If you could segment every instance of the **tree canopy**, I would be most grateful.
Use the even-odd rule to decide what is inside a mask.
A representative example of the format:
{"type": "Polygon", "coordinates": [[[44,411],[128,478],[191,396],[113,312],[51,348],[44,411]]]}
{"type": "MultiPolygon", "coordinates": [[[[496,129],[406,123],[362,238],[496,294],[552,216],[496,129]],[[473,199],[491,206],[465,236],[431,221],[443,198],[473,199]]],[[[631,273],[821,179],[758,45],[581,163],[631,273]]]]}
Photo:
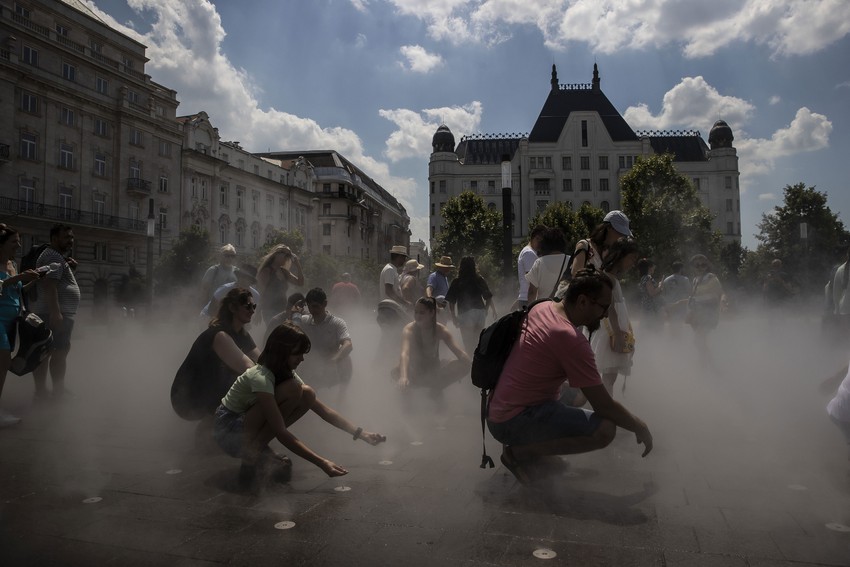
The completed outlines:
{"type": "Polygon", "coordinates": [[[621,180],[621,187],[623,210],[630,219],[630,226],[635,234],[643,255],[653,258],[657,265],[666,267],[675,259],[686,259],[697,253],[702,253],[717,262],[722,244],[722,236],[711,228],[712,216],[707,207],[703,206],[690,180],[675,169],[672,154],[641,156],[630,171],[621,180]]]}
{"type": "Polygon", "coordinates": [[[456,260],[467,255],[478,257],[488,253],[494,258],[499,258],[502,247],[502,215],[500,211],[489,209],[481,197],[471,192],[464,192],[445,203],[441,212],[443,226],[437,237],[434,252],[435,256],[448,255],[456,260]]]}
{"type": "Polygon", "coordinates": [[[156,268],[155,273],[158,284],[164,290],[193,285],[199,285],[203,272],[208,266],[210,255],[210,244],[208,232],[197,225],[192,225],[188,228],[181,231],[172,246],[160,259],[156,268]]]}

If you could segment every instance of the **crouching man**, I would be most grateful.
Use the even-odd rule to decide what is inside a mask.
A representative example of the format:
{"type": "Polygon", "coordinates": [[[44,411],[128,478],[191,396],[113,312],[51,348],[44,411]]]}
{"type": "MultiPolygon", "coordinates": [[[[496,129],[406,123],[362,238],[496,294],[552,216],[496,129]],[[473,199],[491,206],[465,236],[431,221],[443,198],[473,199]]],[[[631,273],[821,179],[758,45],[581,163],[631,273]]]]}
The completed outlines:
{"type": "Polygon", "coordinates": [[[501,462],[522,483],[530,482],[533,462],[542,457],[582,453],[604,448],[612,442],[618,426],[635,433],[637,443],[644,445],[643,457],[652,450],[652,436],[646,424],[611,397],[601,380],[590,344],[578,327],[584,326],[592,332],[599,328],[601,319],[606,317],[612,300],[612,282],[604,273],[592,270],[582,270],[572,281],[562,301],[539,303],[529,312],[518,339],[514,345],[491,397],[488,410],[488,426],[493,437],[504,445],[501,462]],[[593,411],[568,406],[559,401],[560,390],[565,383],[580,388],[592,407],[593,411]]]}

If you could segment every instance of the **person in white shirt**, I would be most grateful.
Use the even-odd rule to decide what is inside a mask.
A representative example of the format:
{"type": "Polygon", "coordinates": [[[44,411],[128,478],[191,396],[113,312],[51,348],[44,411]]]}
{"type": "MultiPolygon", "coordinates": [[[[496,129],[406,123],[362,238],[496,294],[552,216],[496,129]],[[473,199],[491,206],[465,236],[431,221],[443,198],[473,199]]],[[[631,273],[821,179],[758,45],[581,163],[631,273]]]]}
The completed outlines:
{"type": "Polygon", "coordinates": [[[517,273],[519,285],[519,291],[516,303],[512,306],[512,310],[525,307],[528,303],[528,295],[529,283],[525,275],[531,270],[533,265],[538,258],[538,254],[543,235],[548,228],[543,225],[537,225],[530,231],[528,244],[521,250],[517,258],[517,273]]]}
{"type": "Polygon", "coordinates": [[[531,269],[525,276],[529,284],[527,300],[529,304],[539,298],[553,297],[561,278],[569,263],[569,257],[566,253],[566,240],[560,228],[547,228],[541,238],[540,251],[540,257],[536,260],[531,269]]]}
{"type": "Polygon", "coordinates": [[[396,245],[391,248],[390,253],[390,261],[383,269],[380,275],[379,283],[381,300],[389,299],[394,301],[400,305],[407,306],[412,305],[404,299],[401,292],[399,271],[406,261],[408,257],[407,248],[402,245],[396,245]]]}
{"type": "Polygon", "coordinates": [[[845,365],[834,375],[821,384],[821,391],[824,393],[830,393],[835,392],[833,397],[827,405],[827,413],[832,421],[841,431],[844,435],[848,450],[847,455],[850,462],[850,370],[850,365],[845,365]]]}

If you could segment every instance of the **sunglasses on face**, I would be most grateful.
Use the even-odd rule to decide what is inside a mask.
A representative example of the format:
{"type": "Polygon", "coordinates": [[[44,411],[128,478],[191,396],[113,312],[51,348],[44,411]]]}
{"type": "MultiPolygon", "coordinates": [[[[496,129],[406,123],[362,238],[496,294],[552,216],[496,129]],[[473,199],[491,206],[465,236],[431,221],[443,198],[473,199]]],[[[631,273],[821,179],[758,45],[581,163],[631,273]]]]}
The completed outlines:
{"type": "Polygon", "coordinates": [[[242,305],[244,307],[250,311],[254,312],[257,308],[257,304],[253,303],[247,303],[242,305]]]}

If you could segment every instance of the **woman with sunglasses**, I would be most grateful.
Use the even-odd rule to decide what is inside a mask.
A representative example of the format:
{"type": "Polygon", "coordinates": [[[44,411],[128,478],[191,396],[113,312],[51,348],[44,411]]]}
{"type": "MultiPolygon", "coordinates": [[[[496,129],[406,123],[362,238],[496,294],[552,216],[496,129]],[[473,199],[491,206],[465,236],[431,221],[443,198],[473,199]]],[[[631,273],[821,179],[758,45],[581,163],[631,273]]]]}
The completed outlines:
{"type": "Polygon", "coordinates": [[[237,377],[255,364],[260,354],[259,350],[245,327],[250,323],[257,307],[251,291],[237,287],[230,290],[221,301],[217,315],[211,321],[208,328],[197,337],[189,353],[177,372],[171,391],[172,405],[178,415],[186,420],[201,420],[196,433],[198,441],[210,437],[213,415],[221,400],[237,377]]]}

